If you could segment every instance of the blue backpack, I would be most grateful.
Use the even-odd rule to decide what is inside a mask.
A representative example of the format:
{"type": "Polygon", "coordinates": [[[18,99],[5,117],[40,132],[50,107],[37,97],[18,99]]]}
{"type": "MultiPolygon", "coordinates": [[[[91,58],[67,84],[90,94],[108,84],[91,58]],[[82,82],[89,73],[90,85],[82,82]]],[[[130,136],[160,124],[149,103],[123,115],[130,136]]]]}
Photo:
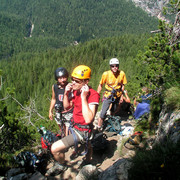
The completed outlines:
{"type": "Polygon", "coordinates": [[[115,133],[119,134],[121,130],[121,123],[120,125],[121,121],[121,118],[118,116],[113,116],[109,115],[108,117],[107,115],[107,118],[104,122],[104,127],[105,131],[110,132],[117,132],[115,133]]]}

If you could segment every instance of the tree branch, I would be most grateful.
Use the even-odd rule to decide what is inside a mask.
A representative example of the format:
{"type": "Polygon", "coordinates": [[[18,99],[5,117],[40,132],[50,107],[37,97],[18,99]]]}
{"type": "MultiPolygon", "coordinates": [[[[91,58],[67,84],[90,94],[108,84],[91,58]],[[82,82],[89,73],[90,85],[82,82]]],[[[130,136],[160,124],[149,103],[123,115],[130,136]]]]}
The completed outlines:
{"type": "Polygon", "coordinates": [[[154,30],[156,31],[151,31],[151,33],[158,33],[162,31],[160,30],[154,30]]]}

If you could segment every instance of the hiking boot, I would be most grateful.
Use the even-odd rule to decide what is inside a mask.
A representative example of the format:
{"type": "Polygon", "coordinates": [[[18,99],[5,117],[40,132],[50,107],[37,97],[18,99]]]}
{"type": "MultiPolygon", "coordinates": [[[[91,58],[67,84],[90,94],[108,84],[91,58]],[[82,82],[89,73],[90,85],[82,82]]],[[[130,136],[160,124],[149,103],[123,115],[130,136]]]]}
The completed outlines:
{"type": "Polygon", "coordinates": [[[96,133],[103,132],[103,127],[101,126],[95,125],[94,129],[92,130],[96,133]]]}
{"type": "Polygon", "coordinates": [[[103,132],[103,128],[101,127],[99,127],[98,130],[99,134],[101,132],[103,132]]]}
{"type": "Polygon", "coordinates": [[[54,176],[58,175],[63,172],[67,170],[67,166],[60,164],[56,162],[54,165],[55,166],[53,166],[47,171],[45,175],[48,176],[54,176]]]}

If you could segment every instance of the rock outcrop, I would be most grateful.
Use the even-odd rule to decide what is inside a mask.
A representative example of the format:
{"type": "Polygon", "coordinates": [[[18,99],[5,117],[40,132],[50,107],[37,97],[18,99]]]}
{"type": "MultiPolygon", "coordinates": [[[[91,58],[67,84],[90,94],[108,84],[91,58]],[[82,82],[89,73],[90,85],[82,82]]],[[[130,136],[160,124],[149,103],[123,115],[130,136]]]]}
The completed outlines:
{"type": "MultiPolygon", "coordinates": [[[[160,114],[160,116],[158,124],[159,124],[158,128],[156,132],[155,140],[153,140],[154,144],[158,143],[162,143],[168,140],[170,140],[174,143],[177,143],[180,139],[180,115],[180,111],[170,112],[168,112],[166,108],[165,106],[160,114]]],[[[128,169],[130,168],[131,164],[131,162],[127,159],[123,158],[125,159],[120,159],[116,161],[113,165],[108,168],[99,175],[99,179],[102,180],[108,179],[111,180],[118,179],[123,180],[127,180],[128,178],[128,169]]]]}
{"type": "Polygon", "coordinates": [[[169,0],[131,0],[135,5],[141,8],[149,14],[149,15],[157,17],[159,19],[168,21],[162,14],[163,6],[169,3],[169,0]]]}

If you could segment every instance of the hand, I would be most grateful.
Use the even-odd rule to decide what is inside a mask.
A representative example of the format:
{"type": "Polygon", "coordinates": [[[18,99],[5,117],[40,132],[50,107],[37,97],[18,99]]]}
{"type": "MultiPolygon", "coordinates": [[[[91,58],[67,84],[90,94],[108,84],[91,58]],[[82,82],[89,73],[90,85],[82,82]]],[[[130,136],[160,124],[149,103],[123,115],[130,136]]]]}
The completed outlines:
{"type": "Polygon", "coordinates": [[[51,112],[49,112],[49,119],[52,120],[53,120],[53,113],[51,112]]]}
{"type": "Polygon", "coordinates": [[[89,93],[89,88],[87,84],[85,84],[81,89],[81,98],[86,98],[89,93]]]}
{"type": "Polygon", "coordinates": [[[66,87],[65,88],[65,93],[67,93],[71,91],[72,89],[72,83],[68,83],[66,87]]]}

